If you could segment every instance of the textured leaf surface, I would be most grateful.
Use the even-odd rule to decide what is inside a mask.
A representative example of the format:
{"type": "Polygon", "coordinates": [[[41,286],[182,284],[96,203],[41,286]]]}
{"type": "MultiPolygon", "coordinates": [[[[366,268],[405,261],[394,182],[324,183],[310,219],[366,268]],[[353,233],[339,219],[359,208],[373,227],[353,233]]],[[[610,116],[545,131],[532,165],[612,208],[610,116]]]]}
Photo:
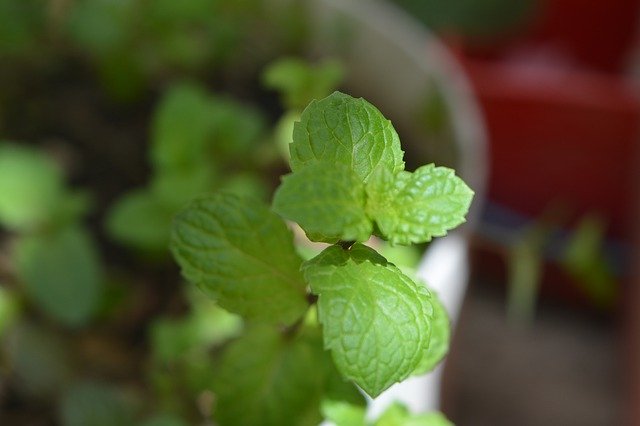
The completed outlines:
{"type": "Polygon", "coordinates": [[[442,360],[448,352],[450,339],[450,322],[449,317],[444,307],[439,299],[431,292],[431,303],[433,307],[433,316],[431,336],[429,344],[424,352],[423,357],[415,371],[411,374],[418,375],[426,373],[434,369],[442,360]]]}
{"type": "Polygon", "coordinates": [[[214,389],[217,399],[216,410],[213,416],[219,425],[248,426],[262,425],[267,426],[290,426],[318,425],[320,418],[320,402],[324,386],[324,372],[322,368],[324,353],[319,333],[295,337],[285,336],[274,329],[265,327],[259,327],[249,331],[242,337],[227,348],[220,363],[214,389]]]}
{"type": "Polygon", "coordinates": [[[331,350],[336,366],[343,375],[352,380],[371,396],[375,397],[394,383],[401,381],[412,373],[420,362],[424,349],[428,345],[431,328],[432,310],[429,293],[424,286],[418,285],[405,276],[394,266],[385,262],[379,255],[370,253],[371,249],[357,244],[348,251],[334,245],[304,265],[304,273],[313,293],[318,295],[318,317],[323,326],[325,348],[331,350]]]}
{"type": "Polygon", "coordinates": [[[180,265],[184,276],[218,301],[221,307],[250,319],[259,319],[274,323],[291,324],[306,311],[305,286],[299,269],[301,260],[294,250],[292,235],[280,217],[255,200],[244,199],[228,194],[216,194],[200,197],[191,202],[174,220],[171,241],[172,252],[180,265]]]}
{"type": "Polygon", "coordinates": [[[103,289],[102,273],[97,252],[93,243],[88,234],[82,228],[66,228],[49,235],[27,237],[19,241],[15,251],[18,273],[28,292],[39,308],[51,317],[69,326],[80,326],[86,324],[97,309],[103,289]]]}
{"type": "Polygon", "coordinates": [[[319,162],[294,173],[285,176],[281,185],[275,194],[273,204],[273,210],[286,218],[297,222],[310,237],[320,234],[324,236],[323,240],[367,241],[372,232],[372,224],[365,213],[365,193],[364,186],[356,175],[348,168],[339,164],[333,165],[323,162],[319,162]]]}
{"type": "Polygon", "coordinates": [[[432,237],[445,235],[447,231],[459,225],[465,221],[464,217],[468,210],[473,196],[473,191],[459,178],[455,175],[453,170],[443,167],[436,167],[432,164],[418,168],[414,173],[403,171],[395,176],[380,168],[367,186],[368,199],[367,210],[371,218],[375,220],[382,234],[394,244],[410,244],[430,241],[432,237]]]}
{"type": "Polygon", "coordinates": [[[398,136],[390,122],[372,105],[363,99],[357,99],[338,91],[321,100],[311,102],[301,115],[301,122],[295,123],[291,148],[291,165],[294,172],[318,161],[341,164],[353,170],[362,181],[366,181],[376,167],[380,167],[392,173],[398,172],[404,168],[403,155],[398,136]]]}

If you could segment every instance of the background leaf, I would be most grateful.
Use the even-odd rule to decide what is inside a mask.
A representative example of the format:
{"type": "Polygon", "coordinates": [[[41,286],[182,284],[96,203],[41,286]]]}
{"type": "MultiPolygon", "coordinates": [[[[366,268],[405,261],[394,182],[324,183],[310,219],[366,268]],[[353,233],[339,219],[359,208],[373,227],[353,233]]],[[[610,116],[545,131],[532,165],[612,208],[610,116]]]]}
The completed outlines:
{"type": "Polygon", "coordinates": [[[63,198],[64,192],[62,173],[53,161],[44,154],[33,149],[0,141],[0,223],[9,228],[24,231],[32,229],[49,221],[63,198]]]}
{"type": "Polygon", "coordinates": [[[61,424],[65,426],[134,426],[134,410],[133,401],[126,398],[126,394],[113,385],[87,381],[74,384],[62,397],[60,408],[60,416],[61,424]]]}
{"type": "Polygon", "coordinates": [[[305,334],[296,337],[284,336],[272,328],[258,327],[251,330],[227,348],[220,363],[215,389],[217,400],[214,416],[219,425],[248,426],[260,425],[267,426],[316,426],[320,420],[320,402],[324,388],[324,372],[322,367],[324,355],[319,333],[305,334]]]}
{"type": "Polygon", "coordinates": [[[99,306],[103,290],[103,279],[100,262],[93,242],[85,229],[75,226],[62,229],[50,234],[29,236],[19,240],[15,250],[15,260],[19,276],[35,304],[45,313],[56,320],[66,325],[75,327],[87,324],[99,306]]]}

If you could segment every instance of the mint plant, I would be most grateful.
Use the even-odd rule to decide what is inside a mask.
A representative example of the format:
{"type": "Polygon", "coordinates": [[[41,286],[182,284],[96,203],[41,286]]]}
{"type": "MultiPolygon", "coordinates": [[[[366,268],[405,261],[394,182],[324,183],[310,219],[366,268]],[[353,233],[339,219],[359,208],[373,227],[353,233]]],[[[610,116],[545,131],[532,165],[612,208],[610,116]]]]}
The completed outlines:
{"type": "Polygon", "coordinates": [[[448,318],[434,295],[421,283],[408,276],[365,243],[373,234],[396,244],[424,243],[462,223],[474,193],[449,169],[426,164],[413,172],[405,171],[399,138],[390,122],[369,102],[336,92],[326,98],[311,102],[295,125],[290,147],[292,172],[284,177],[274,196],[271,208],[253,199],[221,192],[197,197],[174,218],[170,246],[185,278],[216,300],[220,306],[245,318],[247,330],[223,355],[216,392],[219,401],[214,416],[222,424],[287,424],[311,424],[318,420],[321,401],[354,398],[349,382],[355,384],[373,398],[398,381],[430,370],[443,358],[448,342],[448,318]],[[329,246],[313,259],[303,261],[296,251],[291,233],[283,219],[297,223],[312,241],[328,242],[329,246]],[[244,401],[250,401],[252,410],[247,410],[244,401]]]}

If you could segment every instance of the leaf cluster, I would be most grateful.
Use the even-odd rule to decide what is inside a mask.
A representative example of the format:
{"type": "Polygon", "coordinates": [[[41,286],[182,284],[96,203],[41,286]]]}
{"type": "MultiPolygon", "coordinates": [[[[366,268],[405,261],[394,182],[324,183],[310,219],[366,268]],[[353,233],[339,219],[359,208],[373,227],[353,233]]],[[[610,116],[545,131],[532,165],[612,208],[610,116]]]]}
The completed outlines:
{"type": "Polygon", "coordinates": [[[77,327],[87,324],[98,310],[103,288],[103,277],[101,264],[93,239],[80,220],[88,208],[88,199],[84,193],[70,191],[66,186],[61,170],[53,159],[38,150],[7,142],[0,142],[0,226],[12,231],[15,237],[11,249],[11,258],[17,276],[29,298],[43,314],[66,326],[77,327]]]}
{"type": "Polygon", "coordinates": [[[374,250],[363,244],[375,233],[396,243],[426,242],[463,222],[473,193],[451,170],[428,165],[412,173],[405,170],[398,136],[388,120],[368,102],[337,92],[308,106],[294,128],[291,149],[292,173],[284,177],[270,208],[252,199],[221,192],[196,198],[175,217],[171,237],[171,248],[184,276],[217,301],[221,307],[243,316],[252,329],[227,350],[217,391],[221,401],[216,419],[224,424],[252,424],[257,420],[234,403],[241,391],[250,393],[263,424],[304,424],[311,412],[317,417],[321,400],[332,399],[323,384],[330,378],[302,366],[320,364],[311,357],[323,357],[322,347],[331,353],[331,367],[373,397],[412,374],[427,372],[439,362],[448,347],[448,318],[434,295],[422,284],[410,278],[374,250]],[[316,257],[305,262],[297,255],[292,236],[283,218],[296,222],[312,240],[332,243],[316,257]],[[230,371],[243,372],[243,379],[236,375],[232,384],[230,371]],[[251,349],[260,347],[262,352],[258,360],[251,349]],[[320,327],[308,316],[316,311],[320,327]]]}

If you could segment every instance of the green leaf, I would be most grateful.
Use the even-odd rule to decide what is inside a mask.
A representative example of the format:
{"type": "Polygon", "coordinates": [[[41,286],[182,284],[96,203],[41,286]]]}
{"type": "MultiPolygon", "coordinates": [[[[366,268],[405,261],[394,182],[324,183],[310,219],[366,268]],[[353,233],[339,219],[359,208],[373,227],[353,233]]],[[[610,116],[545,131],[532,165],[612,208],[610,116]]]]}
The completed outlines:
{"type": "Polygon", "coordinates": [[[185,84],[172,87],[165,95],[155,113],[152,133],[153,143],[151,153],[152,162],[156,168],[184,168],[202,162],[206,144],[211,140],[213,128],[212,122],[213,114],[209,99],[206,92],[201,87],[185,84]]]}
{"type": "Polygon", "coordinates": [[[165,170],[155,175],[151,183],[151,192],[158,202],[164,205],[169,209],[177,211],[192,198],[199,194],[213,190],[215,179],[213,168],[203,163],[199,163],[185,169],[165,170]]]}
{"type": "Polygon", "coordinates": [[[353,405],[342,401],[324,400],[321,407],[323,417],[337,426],[366,426],[366,411],[365,407],[353,405]]]}
{"type": "Polygon", "coordinates": [[[364,187],[357,176],[348,168],[339,164],[331,165],[327,163],[319,162],[284,177],[281,185],[275,193],[273,204],[274,211],[286,218],[297,222],[310,237],[320,234],[324,236],[323,240],[366,241],[372,234],[372,223],[366,216],[364,208],[366,199],[364,187]]]}
{"type": "Polygon", "coordinates": [[[271,328],[257,327],[249,331],[242,337],[227,348],[220,362],[214,389],[217,399],[214,417],[218,425],[249,426],[259,425],[268,426],[291,426],[317,425],[321,419],[320,414],[320,402],[325,380],[322,366],[325,356],[318,333],[309,335],[303,334],[296,337],[286,336],[271,328]]]}
{"type": "Polygon", "coordinates": [[[411,414],[407,409],[407,408],[399,403],[393,403],[381,416],[374,424],[374,426],[454,426],[445,416],[438,412],[434,412],[423,414],[411,414]]]}
{"type": "Polygon", "coordinates": [[[221,307],[250,319],[257,319],[272,323],[291,324],[301,317],[307,308],[305,284],[299,271],[301,260],[294,250],[292,235],[280,217],[255,200],[240,198],[234,195],[221,193],[196,198],[175,218],[171,238],[171,249],[182,270],[183,275],[210,296],[217,300],[221,307]]]}
{"type": "Polygon", "coordinates": [[[168,208],[151,192],[141,189],[131,191],[118,200],[109,213],[106,224],[107,229],[112,238],[128,246],[147,252],[164,252],[169,246],[169,230],[171,225],[172,217],[175,212],[168,208]]]}
{"type": "Polygon", "coordinates": [[[318,64],[312,64],[304,60],[296,58],[282,58],[269,65],[263,75],[263,80],[266,87],[280,91],[284,103],[287,109],[302,109],[314,99],[324,98],[337,88],[344,77],[344,70],[341,64],[334,60],[328,59],[318,64]]]}
{"type": "Polygon", "coordinates": [[[378,254],[369,254],[371,250],[357,244],[347,251],[338,246],[329,247],[319,256],[305,263],[304,273],[313,293],[319,296],[318,303],[319,320],[323,324],[325,348],[331,351],[338,370],[346,377],[353,381],[373,398],[393,384],[407,378],[419,364],[429,341],[433,311],[430,301],[430,295],[425,287],[417,284],[404,275],[394,266],[382,261],[378,254]]]}
{"type": "Polygon", "coordinates": [[[31,148],[0,142],[0,224],[16,230],[26,231],[50,221],[51,217],[58,207],[64,193],[63,180],[62,174],[53,161],[44,154],[31,148]]]}
{"type": "Polygon", "coordinates": [[[99,306],[103,290],[103,280],[100,262],[94,244],[89,235],[84,229],[77,227],[69,227],[51,234],[26,237],[20,240],[15,249],[15,259],[20,279],[24,282],[28,293],[39,308],[50,316],[66,325],[75,327],[87,324],[99,306]]]}
{"type": "Polygon", "coordinates": [[[132,401],[127,399],[122,390],[111,385],[95,382],[80,382],[71,387],[62,397],[60,411],[60,423],[65,426],[111,426],[115,425],[134,426],[134,411],[132,401]]]}
{"type": "Polygon", "coordinates": [[[370,217],[375,220],[381,233],[393,244],[406,244],[426,242],[435,236],[445,236],[447,231],[459,225],[465,221],[464,217],[468,210],[473,196],[473,191],[459,178],[455,175],[453,170],[443,167],[436,167],[431,164],[419,168],[413,173],[402,171],[394,176],[385,169],[378,169],[366,188],[368,196],[367,211],[370,217]]]}
{"type": "Polygon", "coordinates": [[[450,339],[450,322],[449,317],[444,307],[438,297],[432,292],[431,302],[433,309],[433,317],[430,341],[417,368],[412,374],[419,375],[426,373],[434,369],[442,360],[448,352],[450,339]]]}
{"type": "Polygon", "coordinates": [[[291,151],[291,168],[295,172],[319,161],[338,164],[348,167],[365,183],[376,168],[381,168],[393,174],[404,169],[403,154],[398,136],[390,122],[372,105],[363,99],[357,99],[339,92],[335,92],[322,100],[311,102],[302,113],[300,122],[295,123],[291,151]]]}

